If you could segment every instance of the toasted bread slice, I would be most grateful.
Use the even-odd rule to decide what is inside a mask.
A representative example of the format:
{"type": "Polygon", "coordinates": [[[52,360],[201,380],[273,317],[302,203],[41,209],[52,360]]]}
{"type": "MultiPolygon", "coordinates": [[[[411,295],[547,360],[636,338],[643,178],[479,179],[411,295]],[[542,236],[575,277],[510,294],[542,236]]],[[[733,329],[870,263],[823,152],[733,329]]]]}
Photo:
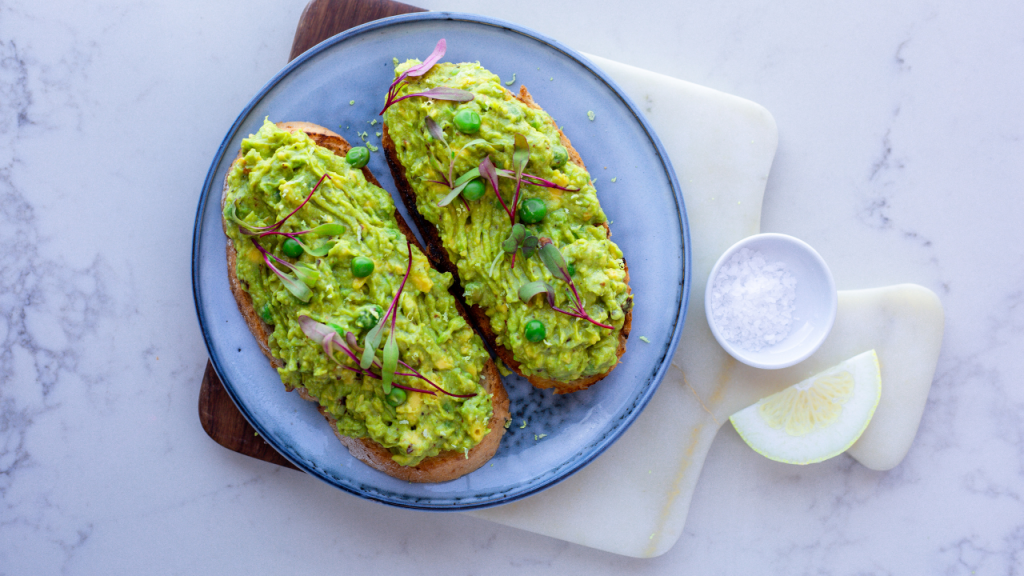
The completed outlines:
{"type": "MultiPolygon", "coordinates": [[[[436,268],[451,273],[457,279],[450,291],[465,304],[457,267],[451,260],[436,226],[425,218],[416,207],[418,199],[407,177],[405,168],[398,159],[398,154],[385,121],[383,129],[382,143],[390,169],[401,197],[427,244],[426,254],[436,268]]],[[[617,363],[603,373],[586,376],[570,381],[561,381],[523,373],[512,351],[497,343],[497,336],[484,309],[474,304],[469,309],[469,315],[477,329],[482,333],[497,355],[511,370],[524,377],[536,388],[551,389],[558,395],[583,390],[606,377],[613,370],[617,363]]],[[[568,161],[586,170],[582,159],[568,138],[551,118],[550,122],[559,135],[562,144],[569,153],[568,161]]],[[[626,343],[631,327],[632,313],[631,308],[626,310],[623,325],[619,332],[619,344],[615,354],[620,359],[626,350],[626,343]]],[[[525,86],[521,86],[515,98],[530,108],[541,110],[540,106],[535,102],[525,86]]],[[[610,227],[605,223],[601,223],[607,238],[611,236],[610,227]]],[[[628,267],[623,259],[625,270],[625,283],[629,282],[628,267]]]]}
{"type": "MultiPolygon", "coordinates": [[[[479,468],[495,454],[509,418],[509,400],[494,362],[488,358],[480,372],[480,384],[492,397],[492,414],[487,425],[490,431],[468,452],[450,451],[426,458],[414,466],[402,466],[395,462],[386,448],[369,438],[353,438],[340,434],[335,420],[303,386],[294,387],[302,398],[318,403],[318,408],[328,421],[332,429],[353,456],[375,469],[402,480],[421,483],[444,482],[458,478],[479,468]]],[[[275,367],[283,366],[282,361],[271,354],[269,336],[275,328],[262,321],[243,282],[236,274],[237,251],[229,235],[227,243],[227,257],[230,286],[241,313],[263,352],[275,367]]],[[[323,127],[305,122],[283,122],[276,125],[289,132],[304,131],[317,145],[326,148],[342,158],[351,147],[343,137],[323,127]]],[[[401,231],[410,243],[422,252],[423,248],[401,215],[395,210],[394,216],[401,231]]],[[[378,182],[367,167],[361,170],[368,181],[378,187],[378,182]]],[[[463,317],[467,317],[466,311],[457,298],[454,305],[463,317]]],[[[228,187],[226,182],[222,201],[227,196],[228,187]]]]}

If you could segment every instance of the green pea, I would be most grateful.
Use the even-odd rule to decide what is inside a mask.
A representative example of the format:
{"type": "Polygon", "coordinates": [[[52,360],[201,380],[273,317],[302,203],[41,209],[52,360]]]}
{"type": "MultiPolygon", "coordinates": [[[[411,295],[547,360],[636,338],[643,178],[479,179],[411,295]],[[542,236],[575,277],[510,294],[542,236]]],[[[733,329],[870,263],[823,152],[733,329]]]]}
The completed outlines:
{"type": "Polygon", "coordinates": [[[530,320],[525,324],[524,334],[527,340],[534,343],[542,341],[546,336],[546,329],[544,324],[538,320],[530,320]]]}
{"type": "Polygon", "coordinates": [[[362,256],[357,256],[352,260],[351,267],[351,271],[354,277],[363,278],[368,276],[374,271],[374,262],[369,258],[362,256]]]}
{"type": "Polygon", "coordinates": [[[552,167],[558,168],[564,165],[568,159],[568,152],[566,148],[560,145],[557,145],[552,148],[552,167]]]}
{"type": "Polygon", "coordinates": [[[392,387],[391,391],[386,395],[385,400],[389,406],[396,407],[400,406],[407,400],[407,394],[405,390],[396,387],[392,387]]]}
{"type": "Polygon", "coordinates": [[[271,313],[270,304],[266,303],[261,309],[259,313],[260,318],[267,324],[273,324],[273,319],[271,313]]]}
{"type": "Polygon", "coordinates": [[[303,249],[299,242],[291,238],[287,238],[282,245],[282,252],[287,256],[293,258],[299,258],[303,253],[303,249]]]}
{"type": "Polygon", "coordinates": [[[486,189],[484,181],[480,178],[477,178],[470,181],[462,191],[462,196],[469,201],[474,201],[480,199],[484,194],[486,189]]]}
{"type": "Polygon", "coordinates": [[[539,222],[544,219],[547,211],[546,205],[543,200],[536,198],[529,198],[523,202],[518,211],[520,221],[526,224],[534,224],[539,222]]]}
{"type": "Polygon", "coordinates": [[[383,308],[380,305],[372,304],[360,308],[355,322],[358,327],[362,329],[369,329],[375,326],[380,320],[384,312],[383,308]]]}
{"type": "Polygon", "coordinates": [[[346,162],[354,168],[361,168],[367,165],[371,156],[368,148],[359,146],[361,147],[353,147],[346,153],[346,162]]]}
{"type": "Polygon", "coordinates": [[[477,112],[469,108],[463,108],[456,113],[453,119],[455,125],[458,130],[467,134],[473,134],[479,131],[481,124],[481,118],[477,112]]]}

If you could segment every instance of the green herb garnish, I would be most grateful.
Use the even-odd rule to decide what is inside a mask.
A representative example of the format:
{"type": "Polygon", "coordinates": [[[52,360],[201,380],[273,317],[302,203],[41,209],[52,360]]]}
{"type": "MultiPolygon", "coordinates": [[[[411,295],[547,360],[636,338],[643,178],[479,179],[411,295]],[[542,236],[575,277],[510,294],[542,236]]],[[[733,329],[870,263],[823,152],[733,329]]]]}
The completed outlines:
{"type": "Polygon", "coordinates": [[[512,228],[510,235],[502,244],[502,250],[513,255],[511,267],[515,267],[516,253],[520,248],[527,259],[538,251],[539,239],[535,236],[527,233],[525,226],[520,223],[516,223],[512,228]]]}
{"type": "Polygon", "coordinates": [[[550,238],[542,237],[539,241],[539,255],[546,268],[556,278],[568,284],[571,290],[571,299],[574,311],[568,311],[555,306],[555,291],[553,287],[541,280],[536,281],[525,284],[519,289],[519,296],[524,301],[528,301],[536,295],[545,292],[548,304],[555,311],[574,317],[586,320],[595,325],[609,330],[615,327],[595,321],[587,312],[575,286],[565,260],[561,253],[550,238]]]}
{"type": "Polygon", "coordinates": [[[309,194],[298,206],[282,219],[268,226],[253,226],[239,218],[235,204],[231,203],[226,206],[224,212],[225,217],[237,225],[241,235],[249,236],[253,244],[261,254],[266,265],[277,276],[288,291],[303,302],[308,302],[311,297],[310,288],[316,285],[320,275],[319,270],[304,263],[292,264],[267,251],[257,240],[269,236],[282,236],[295,242],[307,253],[316,257],[325,256],[334,245],[334,242],[327,242],[316,248],[312,248],[300,240],[301,235],[312,233],[319,235],[337,235],[344,231],[344,225],[330,223],[321,225],[311,230],[295,232],[281,232],[280,229],[287,220],[301,209],[309,201],[325,179],[331,179],[326,172],[318,181],[309,194]],[[294,277],[275,267],[274,262],[293,272],[294,277]]]}
{"type": "Polygon", "coordinates": [[[414,97],[426,97],[438,100],[442,100],[463,102],[473,100],[475,95],[468,91],[445,87],[436,87],[420,93],[408,94],[400,98],[396,98],[402,83],[409,77],[418,77],[427,73],[443,56],[446,50],[446,41],[442,38],[436,45],[434,50],[421,64],[411,67],[396,79],[389,88],[384,108],[380,111],[381,115],[392,105],[403,100],[414,97]]]}

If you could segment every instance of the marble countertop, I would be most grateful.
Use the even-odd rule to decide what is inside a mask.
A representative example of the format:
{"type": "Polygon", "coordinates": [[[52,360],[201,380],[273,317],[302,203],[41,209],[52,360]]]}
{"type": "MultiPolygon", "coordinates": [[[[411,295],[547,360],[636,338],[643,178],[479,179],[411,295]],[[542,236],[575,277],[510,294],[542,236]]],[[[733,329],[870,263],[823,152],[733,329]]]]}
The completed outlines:
{"type": "Polygon", "coordinates": [[[792,467],[757,457],[728,426],[716,437],[696,489],[683,536],[667,554],[647,560],[620,557],[462,515],[404,511],[350,497],[306,475],[229,452],[210,440],[200,426],[195,404],[207,356],[191,299],[190,246],[197,199],[212,156],[238,112],[286,61],[303,0],[176,2],[10,0],[0,3],[0,301],[0,574],[136,574],[374,572],[380,565],[401,573],[636,574],[1012,574],[1024,565],[1024,264],[1024,118],[1019,109],[1024,87],[1024,4],[1006,1],[959,6],[926,0],[814,6],[804,2],[594,2],[584,11],[539,0],[415,2],[425,8],[474,12],[524,24],[578,49],[754,100],[772,112],[779,128],[779,147],[765,195],[762,228],[806,239],[831,263],[840,290],[916,282],[938,293],[947,314],[943,350],[917,438],[904,462],[889,472],[871,472],[846,455],[812,467],[792,467]]]}

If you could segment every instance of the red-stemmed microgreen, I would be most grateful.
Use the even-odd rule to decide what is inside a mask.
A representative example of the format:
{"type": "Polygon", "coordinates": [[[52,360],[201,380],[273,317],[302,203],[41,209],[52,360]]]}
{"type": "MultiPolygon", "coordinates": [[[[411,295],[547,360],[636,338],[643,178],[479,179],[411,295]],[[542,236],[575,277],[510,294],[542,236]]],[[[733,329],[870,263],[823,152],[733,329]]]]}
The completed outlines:
{"type": "MultiPolygon", "coordinates": [[[[521,175],[521,177],[527,184],[539,187],[559,189],[560,190],[573,192],[581,190],[578,188],[564,187],[556,184],[548,180],[526,173],[521,175]]],[[[500,169],[496,171],[498,176],[512,179],[516,178],[515,173],[509,170],[500,169]]]]}
{"type": "MultiPolygon", "coordinates": [[[[351,346],[351,341],[346,345],[335,330],[329,326],[318,322],[305,315],[300,315],[298,320],[301,328],[306,336],[320,343],[324,350],[325,355],[342,368],[371,378],[381,380],[381,376],[369,370],[344,364],[337,359],[334,353],[335,347],[345,353],[352,360],[358,364],[357,352],[363,349],[351,346]]],[[[393,386],[407,390],[432,395],[436,394],[432,391],[393,383],[393,386]]],[[[418,377],[419,373],[396,373],[396,375],[418,377]]],[[[373,366],[380,368],[380,363],[375,361],[373,366]]],[[[350,336],[354,339],[353,333],[347,332],[346,337],[350,336]]]]}
{"type": "MultiPolygon", "coordinates": [[[[333,248],[336,243],[332,241],[325,242],[315,248],[308,245],[301,239],[301,235],[312,232],[312,230],[297,232],[288,232],[270,231],[261,233],[256,236],[260,238],[268,236],[281,236],[290,239],[295,240],[304,251],[314,257],[323,257],[333,248]]],[[[345,228],[339,225],[343,230],[345,228]]]]}
{"type": "Polygon", "coordinates": [[[279,278],[287,290],[302,302],[308,302],[311,297],[310,285],[314,285],[319,277],[319,272],[304,265],[300,266],[293,265],[268,252],[257,242],[255,238],[251,238],[253,244],[261,253],[266,264],[279,278]],[[272,263],[271,258],[295,273],[296,277],[291,276],[280,270],[272,263]]]}
{"type": "MultiPolygon", "coordinates": [[[[472,180],[481,176],[480,168],[474,168],[454,180],[454,169],[457,155],[467,148],[480,144],[489,144],[485,139],[475,139],[468,142],[460,148],[457,152],[453,150],[448,142],[442,129],[433,119],[428,116],[425,121],[425,125],[432,138],[443,143],[448,151],[449,164],[447,176],[444,181],[434,180],[426,180],[427,182],[445,185],[450,189],[449,193],[438,202],[436,206],[443,207],[452,202],[472,180]]],[[[464,203],[468,212],[468,206],[463,198],[464,203]]]]}
{"type": "Polygon", "coordinates": [[[595,325],[609,330],[615,327],[595,321],[586,311],[582,300],[574,284],[567,264],[563,256],[550,238],[542,237],[539,241],[539,254],[541,260],[552,276],[567,283],[571,289],[572,303],[575,311],[568,311],[555,306],[555,289],[542,280],[531,282],[523,285],[519,291],[520,298],[524,301],[528,301],[534,296],[542,292],[546,293],[546,298],[550,307],[556,311],[574,317],[586,320],[595,325]]]}
{"type": "MultiPolygon", "coordinates": [[[[358,346],[356,336],[351,332],[347,332],[343,341],[337,330],[328,325],[320,323],[305,315],[300,315],[298,319],[300,327],[306,336],[321,344],[323,348],[325,355],[342,368],[378,380],[383,380],[383,376],[372,371],[371,367],[382,371],[382,362],[375,357],[366,368],[361,367],[359,354],[365,354],[365,350],[358,346]],[[335,347],[357,364],[357,368],[340,362],[334,354],[335,347]]],[[[399,376],[417,378],[423,380],[442,393],[449,396],[461,398],[470,398],[477,394],[451,394],[405,362],[398,360],[397,364],[409,371],[403,372],[394,371],[394,376],[399,376]]],[[[392,382],[390,386],[431,395],[435,395],[434,391],[417,388],[392,382]]]]}
{"type": "Polygon", "coordinates": [[[383,350],[382,376],[384,393],[390,393],[392,383],[398,360],[398,351],[395,326],[397,315],[397,305],[412,268],[412,253],[411,244],[407,243],[408,255],[408,263],[406,272],[400,285],[388,309],[377,325],[370,330],[364,340],[364,351],[359,365],[363,370],[368,369],[373,363],[376,351],[381,341],[384,329],[389,318],[391,319],[391,329],[383,350]]]}
{"type": "MultiPolygon", "coordinates": [[[[512,160],[514,171],[514,177],[516,185],[515,192],[511,206],[512,215],[515,216],[517,209],[520,196],[523,172],[529,161],[530,153],[530,146],[524,135],[516,133],[514,139],[514,148],[512,156],[512,160]]],[[[512,223],[515,223],[514,218],[512,223]]]]}
{"type": "Polygon", "coordinates": [[[511,268],[515,268],[517,250],[522,250],[525,257],[528,258],[537,252],[539,245],[539,241],[538,237],[528,233],[524,225],[520,223],[515,223],[512,228],[509,237],[502,244],[502,251],[512,254],[511,268]]]}
{"type": "Polygon", "coordinates": [[[235,211],[235,207],[233,203],[228,206],[225,211],[225,215],[231,220],[239,226],[243,234],[247,231],[256,234],[267,231],[276,231],[293,215],[299,211],[311,199],[313,195],[325,179],[330,179],[329,174],[325,173],[318,181],[309,194],[293,211],[275,223],[267,226],[253,226],[238,218],[235,211]]]}
{"type": "Polygon", "coordinates": [[[485,156],[480,163],[478,168],[481,174],[489,181],[494,192],[502,207],[509,216],[514,225],[514,213],[508,208],[500,194],[497,172],[489,156],[485,156]]]}
{"type": "Polygon", "coordinates": [[[318,235],[337,235],[345,232],[342,224],[330,223],[320,225],[310,230],[294,232],[281,232],[280,229],[286,221],[308,203],[325,179],[331,179],[326,172],[317,182],[305,199],[287,215],[271,225],[263,226],[253,226],[238,218],[234,203],[227,205],[224,213],[227,218],[238,225],[238,229],[241,234],[249,237],[253,244],[262,255],[265,263],[279,278],[287,290],[303,302],[308,302],[311,297],[310,287],[314,286],[319,278],[319,271],[302,263],[294,265],[270,253],[259,244],[258,239],[269,236],[282,236],[295,240],[305,252],[315,257],[321,257],[327,254],[335,243],[327,242],[317,247],[311,247],[299,239],[301,235],[312,233],[318,235]],[[295,278],[277,268],[271,259],[293,272],[295,278]]]}
{"type": "Polygon", "coordinates": [[[436,122],[429,116],[425,120],[425,125],[432,138],[443,143],[448,151],[449,161],[449,169],[447,178],[444,184],[451,186],[453,175],[453,171],[455,155],[446,139],[444,132],[436,122]]]}
{"type": "Polygon", "coordinates": [[[480,174],[488,180],[498,199],[509,218],[513,226],[516,222],[518,204],[520,197],[521,187],[523,183],[539,187],[552,188],[572,192],[579,191],[579,188],[564,187],[545,179],[525,172],[525,168],[529,161],[530,147],[524,135],[516,133],[512,162],[513,170],[496,168],[488,156],[481,161],[478,167],[480,174]],[[511,206],[506,205],[499,191],[499,177],[515,180],[516,187],[511,206]]]}
{"type": "Polygon", "coordinates": [[[473,100],[475,96],[472,92],[464,90],[446,87],[435,87],[422,92],[408,94],[399,98],[392,100],[386,104],[384,109],[379,113],[382,114],[391,106],[401,101],[415,97],[425,97],[436,100],[460,102],[465,102],[473,100]]]}
{"type": "Polygon", "coordinates": [[[403,100],[414,97],[424,97],[439,100],[463,102],[473,100],[474,96],[472,92],[446,87],[436,87],[422,92],[411,94],[396,98],[403,82],[408,78],[423,76],[442,58],[446,50],[446,41],[442,38],[436,45],[434,50],[423,62],[408,69],[395,80],[389,88],[384,108],[380,112],[381,116],[392,105],[403,100]]]}
{"type": "Polygon", "coordinates": [[[389,86],[388,97],[390,101],[396,93],[401,83],[408,77],[416,77],[421,76],[427,72],[435,64],[442,58],[446,50],[446,41],[443,37],[438,42],[432,52],[424,61],[417,65],[410,67],[389,86]]]}
{"type": "Polygon", "coordinates": [[[480,172],[478,168],[473,168],[473,169],[465,173],[453,182],[451,190],[442,200],[437,203],[437,206],[442,207],[447,205],[465,189],[472,180],[480,176],[480,172]]]}

